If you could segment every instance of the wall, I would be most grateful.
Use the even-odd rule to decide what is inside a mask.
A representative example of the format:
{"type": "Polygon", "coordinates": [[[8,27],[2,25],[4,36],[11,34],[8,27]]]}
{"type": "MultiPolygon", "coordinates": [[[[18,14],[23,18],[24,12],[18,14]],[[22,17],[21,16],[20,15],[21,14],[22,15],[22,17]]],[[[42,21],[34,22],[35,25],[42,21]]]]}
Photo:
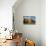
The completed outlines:
{"type": "Polygon", "coordinates": [[[0,0],[0,27],[6,27],[10,29],[12,29],[12,8],[13,4],[17,1],[15,0],[0,0]]]}
{"type": "MultiPolygon", "coordinates": [[[[3,26],[10,28],[11,30],[12,26],[12,8],[13,4],[17,1],[15,0],[0,0],[0,26],[1,26],[5,27],[3,26]]],[[[41,18],[42,16],[41,22],[42,20],[41,24],[42,22],[41,26],[42,24],[41,28],[42,27],[41,35],[42,39],[42,46],[46,46],[46,35],[45,37],[46,33],[46,0],[41,0],[42,2],[41,1],[42,6],[41,10],[42,8],[42,14],[41,18]]],[[[27,27],[29,25],[23,25],[27,27]]],[[[25,35],[25,31],[21,31],[24,32],[25,35]]],[[[21,30],[23,30],[22,28],[21,30]]],[[[22,16],[22,18],[23,18],[23,17],[22,16]]],[[[32,26],[31,25],[31,27],[32,27],[32,26]]]]}
{"type": "Polygon", "coordinates": [[[36,45],[37,46],[41,46],[41,0],[23,0],[16,8],[16,5],[14,5],[14,10],[13,8],[15,23],[14,21],[15,24],[15,28],[19,31],[17,32],[22,32],[25,39],[26,38],[31,39],[35,41],[36,45]],[[34,25],[27,25],[23,24],[23,16],[36,16],[36,24],[34,25]]]}
{"type": "Polygon", "coordinates": [[[41,16],[42,14],[41,19],[41,26],[42,30],[41,28],[41,34],[42,42],[42,46],[46,46],[46,0],[42,0],[41,3],[41,16]]]}
{"type": "MultiPolygon", "coordinates": [[[[16,2],[16,0],[0,0],[0,28],[3,27],[3,28],[5,27],[8,28],[10,30],[12,29],[12,16],[13,14],[12,14],[12,6],[14,5],[15,2],[16,2]]],[[[0,38],[5,38],[5,35],[7,36],[7,35],[10,35],[9,31],[6,32],[5,31],[3,31],[4,29],[2,30],[2,29],[0,29],[0,32],[2,32],[3,31],[3,33],[0,34],[0,38]]],[[[8,37],[8,38],[10,38],[8,37]]]]}

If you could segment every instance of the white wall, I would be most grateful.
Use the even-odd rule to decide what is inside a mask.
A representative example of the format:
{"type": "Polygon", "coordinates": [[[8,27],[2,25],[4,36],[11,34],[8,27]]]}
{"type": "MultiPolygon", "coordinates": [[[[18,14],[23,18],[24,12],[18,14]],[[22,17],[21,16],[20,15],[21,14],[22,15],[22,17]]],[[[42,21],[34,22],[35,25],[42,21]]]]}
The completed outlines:
{"type": "MultiPolygon", "coordinates": [[[[46,42],[45,41],[46,39],[45,38],[46,38],[45,35],[46,35],[46,33],[45,33],[46,31],[43,31],[45,29],[43,28],[45,26],[43,22],[45,22],[43,18],[45,18],[45,0],[23,0],[23,2],[16,7],[16,5],[13,6],[14,17],[15,16],[15,27],[18,30],[18,32],[22,32],[24,35],[25,38],[27,37],[28,39],[33,39],[37,45],[36,46],[41,46],[40,44],[42,43],[42,46],[46,46],[46,44],[45,44],[46,42]],[[36,16],[36,25],[25,25],[23,24],[23,16],[36,16]],[[44,35],[44,38],[43,38],[44,35]],[[42,39],[45,39],[45,40],[42,39]],[[28,35],[27,34],[28,34],[28,35]]],[[[17,4],[18,4],[18,3],[17,4]]]]}
{"type": "Polygon", "coordinates": [[[14,8],[15,12],[14,12],[14,17],[15,17],[15,26],[18,31],[18,32],[22,32],[24,35],[25,38],[27,37],[28,39],[31,39],[34,40],[36,44],[36,46],[41,46],[40,43],[41,42],[41,25],[40,24],[42,24],[40,22],[41,21],[41,18],[40,17],[41,17],[41,0],[23,0],[23,2],[20,5],[17,6],[17,8],[16,7],[14,8]],[[36,24],[35,25],[25,25],[25,24],[23,24],[23,16],[36,16],[36,24]],[[15,8],[16,8],[16,9],[15,8]]]}
{"type": "Polygon", "coordinates": [[[12,28],[12,8],[13,4],[17,1],[15,0],[0,0],[0,27],[6,27],[10,29],[12,28]]]}
{"type": "MultiPolygon", "coordinates": [[[[12,8],[13,4],[17,1],[15,0],[0,0],[0,26],[2,26],[5,27],[3,26],[10,28],[8,27],[12,28],[12,8]]],[[[41,22],[42,24],[41,28],[42,26],[42,32],[41,30],[42,36],[41,34],[42,38],[42,43],[43,45],[41,46],[46,46],[46,35],[45,37],[46,33],[46,0],[41,0],[42,2],[42,17],[41,15],[42,19],[41,21],[43,22],[41,22]]],[[[26,27],[26,28],[31,27],[27,25],[29,27],[26,27]]],[[[24,27],[25,27],[25,26],[24,25],[24,27]]],[[[29,29],[30,29],[31,28],[29,28],[29,29]]]]}
{"type": "Polygon", "coordinates": [[[42,46],[46,46],[46,0],[42,0],[41,3],[41,16],[42,14],[41,19],[42,17],[41,22],[41,29],[42,27],[41,34],[42,42],[42,46]]]}

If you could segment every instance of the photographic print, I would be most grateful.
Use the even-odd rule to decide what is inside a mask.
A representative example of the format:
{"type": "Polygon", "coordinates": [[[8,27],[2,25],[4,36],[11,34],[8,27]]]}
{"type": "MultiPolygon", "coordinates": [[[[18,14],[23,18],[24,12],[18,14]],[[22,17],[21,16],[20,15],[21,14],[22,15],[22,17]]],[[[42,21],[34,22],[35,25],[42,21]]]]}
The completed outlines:
{"type": "Polygon", "coordinates": [[[23,16],[23,23],[26,24],[35,24],[36,22],[36,17],[34,16],[23,16]]]}

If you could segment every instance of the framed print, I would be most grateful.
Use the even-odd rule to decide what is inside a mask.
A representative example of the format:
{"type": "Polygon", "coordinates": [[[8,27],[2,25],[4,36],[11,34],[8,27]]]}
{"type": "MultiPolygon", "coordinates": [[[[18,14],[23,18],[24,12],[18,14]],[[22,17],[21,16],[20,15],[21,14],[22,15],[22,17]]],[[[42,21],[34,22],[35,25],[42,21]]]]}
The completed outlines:
{"type": "Polygon", "coordinates": [[[23,16],[23,23],[26,24],[35,24],[36,22],[36,17],[34,16],[23,16]]]}

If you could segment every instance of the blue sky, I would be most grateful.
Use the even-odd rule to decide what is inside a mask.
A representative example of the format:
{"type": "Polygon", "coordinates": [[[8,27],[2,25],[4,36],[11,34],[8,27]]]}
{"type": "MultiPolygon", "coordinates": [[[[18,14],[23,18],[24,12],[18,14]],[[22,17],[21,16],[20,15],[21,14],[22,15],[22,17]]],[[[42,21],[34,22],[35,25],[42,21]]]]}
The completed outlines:
{"type": "Polygon", "coordinates": [[[37,18],[34,16],[24,16],[25,19],[30,19],[35,20],[37,18]]]}

